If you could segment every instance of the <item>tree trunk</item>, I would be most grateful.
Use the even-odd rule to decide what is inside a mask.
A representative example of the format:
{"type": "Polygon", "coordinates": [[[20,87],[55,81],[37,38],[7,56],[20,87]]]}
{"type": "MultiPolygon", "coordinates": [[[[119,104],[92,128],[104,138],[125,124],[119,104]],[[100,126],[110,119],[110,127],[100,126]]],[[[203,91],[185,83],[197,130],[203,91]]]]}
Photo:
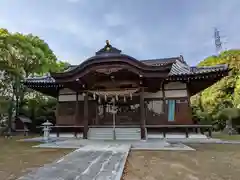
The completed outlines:
{"type": "Polygon", "coordinates": [[[11,102],[10,100],[10,105],[8,111],[8,131],[7,135],[9,138],[12,134],[12,124],[13,110],[14,106],[13,108],[14,99],[12,98],[11,102]]]}

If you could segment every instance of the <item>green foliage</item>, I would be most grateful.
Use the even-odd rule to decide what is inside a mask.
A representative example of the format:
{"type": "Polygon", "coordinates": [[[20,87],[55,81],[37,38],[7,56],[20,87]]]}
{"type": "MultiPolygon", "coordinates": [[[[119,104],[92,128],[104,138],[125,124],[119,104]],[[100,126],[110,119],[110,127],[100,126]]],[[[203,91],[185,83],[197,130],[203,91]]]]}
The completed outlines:
{"type": "Polygon", "coordinates": [[[218,115],[219,118],[230,119],[236,119],[240,117],[240,109],[236,108],[225,108],[221,110],[218,115]]]}
{"type": "Polygon", "coordinates": [[[36,131],[37,130],[36,127],[41,125],[41,124],[47,120],[51,121],[51,122],[55,123],[55,111],[57,100],[53,98],[47,98],[43,96],[40,94],[36,94],[33,98],[29,98],[29,99],[25,101],[20,113],[20,114],[24,115],[28,117],[32,120],[31,129],[32,131],[36,131]]]}
{"type": "Polygon", "coordinates": [[[31,75],[42,75],[48,72],[57,72],[61,71],[69,65],[66,63],[61,61],[57,61],[57,59],[53,52],[49,47],[47,43],[38,37],[31,34],[26,35],[19,33],[11,33],[4,29],[0,29],[0,71],[1,75],[0,80],[0,117],[7,114],[9,121],[9,126],[11,126],[10,122],[15,113],[17,114],[22,113],[32,117],[34,120],[41,116],[45,116],[51,112],[50,114],[54,116],[53,108],[45,103],[49,103],[49,99],[37,93],[27,90],[27,88],[21,85],[21,80],[31,75]],[[35,98],[26,98],[30,93],[35,98]]]}
{"type": "MultiPolygon", "coordinates": [[[[217,82],[213,85],[202,92],[201,96],[197,95],[191,98],[192,106],[199,106],[199,100],[201,100],[202,111],[212,116],[212,124],[216,123],[219,128],[223,128],[226,120],[227,120],[227,114],[232,113],[232,116],[236,115],[237,109],[235,108],[240,108],[240,54],[240,50],[230,50],[222,52],[219,56],[211,56],[205,59],[197,65],[200,66],[212,66],[222,64],[228,64],[232,72],[226,77],[217,82]]],[[[235,117],[234,119],[239,119],[235,117]]]]}

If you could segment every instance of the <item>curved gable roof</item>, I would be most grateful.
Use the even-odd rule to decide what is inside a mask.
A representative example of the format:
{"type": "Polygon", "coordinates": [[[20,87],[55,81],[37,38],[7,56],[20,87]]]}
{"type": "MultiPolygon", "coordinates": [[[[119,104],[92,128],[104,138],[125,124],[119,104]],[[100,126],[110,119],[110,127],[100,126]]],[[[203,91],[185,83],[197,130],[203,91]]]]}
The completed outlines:
{"type": "Polygon", "coordinates": [[[79,65],[75,66],[71,66],[65,71],[61,73],[51,73],[51,75],[55,78],[60,78],[72,76],[85,70],[85,69],[94,65],[98,65],[100,64],[104,65],[119,64],[126,64],[135,68],[141,71],[148,72],[154,72],[158,71],[169,70],[170,72],[171,66],[177,59],[181,59],[181,57],[171,58],[162,59],[146,60],[140,61],[128,55],[124,54],[121,53],[121,50],[117,49],[118,48],[113,47],[107,42],[106,46],[98,51],[96,52],[95,56],[89,58],[83,62],[79,65]]]}

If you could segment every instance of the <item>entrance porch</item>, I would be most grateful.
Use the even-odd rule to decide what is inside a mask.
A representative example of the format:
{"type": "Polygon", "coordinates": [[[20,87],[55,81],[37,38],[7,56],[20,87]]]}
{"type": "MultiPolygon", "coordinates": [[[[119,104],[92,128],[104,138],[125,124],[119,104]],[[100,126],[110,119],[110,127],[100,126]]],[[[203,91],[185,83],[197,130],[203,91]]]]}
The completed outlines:
{"type": "Polygon", "coordinates": [[[88,135],[93,136],[101,136],[101,134],[105,134],[106,138],[114,139],[119,138],[115,136],[123,136],[120,134],[129,134],[129,137],[134,136],[136,140],[139,134],[139,139],[146,139],[145,116],[145,108],[143,95],[144,91],[143,88],[134,88],[130,89],[121,89],[113,91],[112,90],[98,91],[88,91],[81,95],[83,101],[80,100],[79,95],[77,95],[75,103],[74,102],[75,107],[72,107],[73,113],[66,116],[67,108],[71,103],[73,106],[73,103],[65,102],[59,102],[57,109],[57,126],[66,126],[66,118],[72,115],[72,119],[69,118],[68,125],[83,126],[83,138],[87,140],[88,135]],[[124,128],[120,128],[120,126],[128,127],[129,126],[134,128],[128,128],[125,131],[124,128]]]}

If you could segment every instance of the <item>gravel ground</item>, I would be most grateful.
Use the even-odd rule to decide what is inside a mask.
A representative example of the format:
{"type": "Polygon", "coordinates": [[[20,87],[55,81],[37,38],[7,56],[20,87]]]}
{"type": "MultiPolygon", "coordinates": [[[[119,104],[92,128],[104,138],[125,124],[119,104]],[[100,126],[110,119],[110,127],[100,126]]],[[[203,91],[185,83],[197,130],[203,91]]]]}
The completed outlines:
{"type": "Polygon", "coordinates": [[[167,180],[239,180],[240,172],[240,145],[212,144],[203,144],[199,145],[195,144],[193,145],[189,145],[198,150],[196,151],[156,151],[134,151],[130,152],[125,168],[124,173],[122,180],[158,180],[162,179],[167,180]]]}

